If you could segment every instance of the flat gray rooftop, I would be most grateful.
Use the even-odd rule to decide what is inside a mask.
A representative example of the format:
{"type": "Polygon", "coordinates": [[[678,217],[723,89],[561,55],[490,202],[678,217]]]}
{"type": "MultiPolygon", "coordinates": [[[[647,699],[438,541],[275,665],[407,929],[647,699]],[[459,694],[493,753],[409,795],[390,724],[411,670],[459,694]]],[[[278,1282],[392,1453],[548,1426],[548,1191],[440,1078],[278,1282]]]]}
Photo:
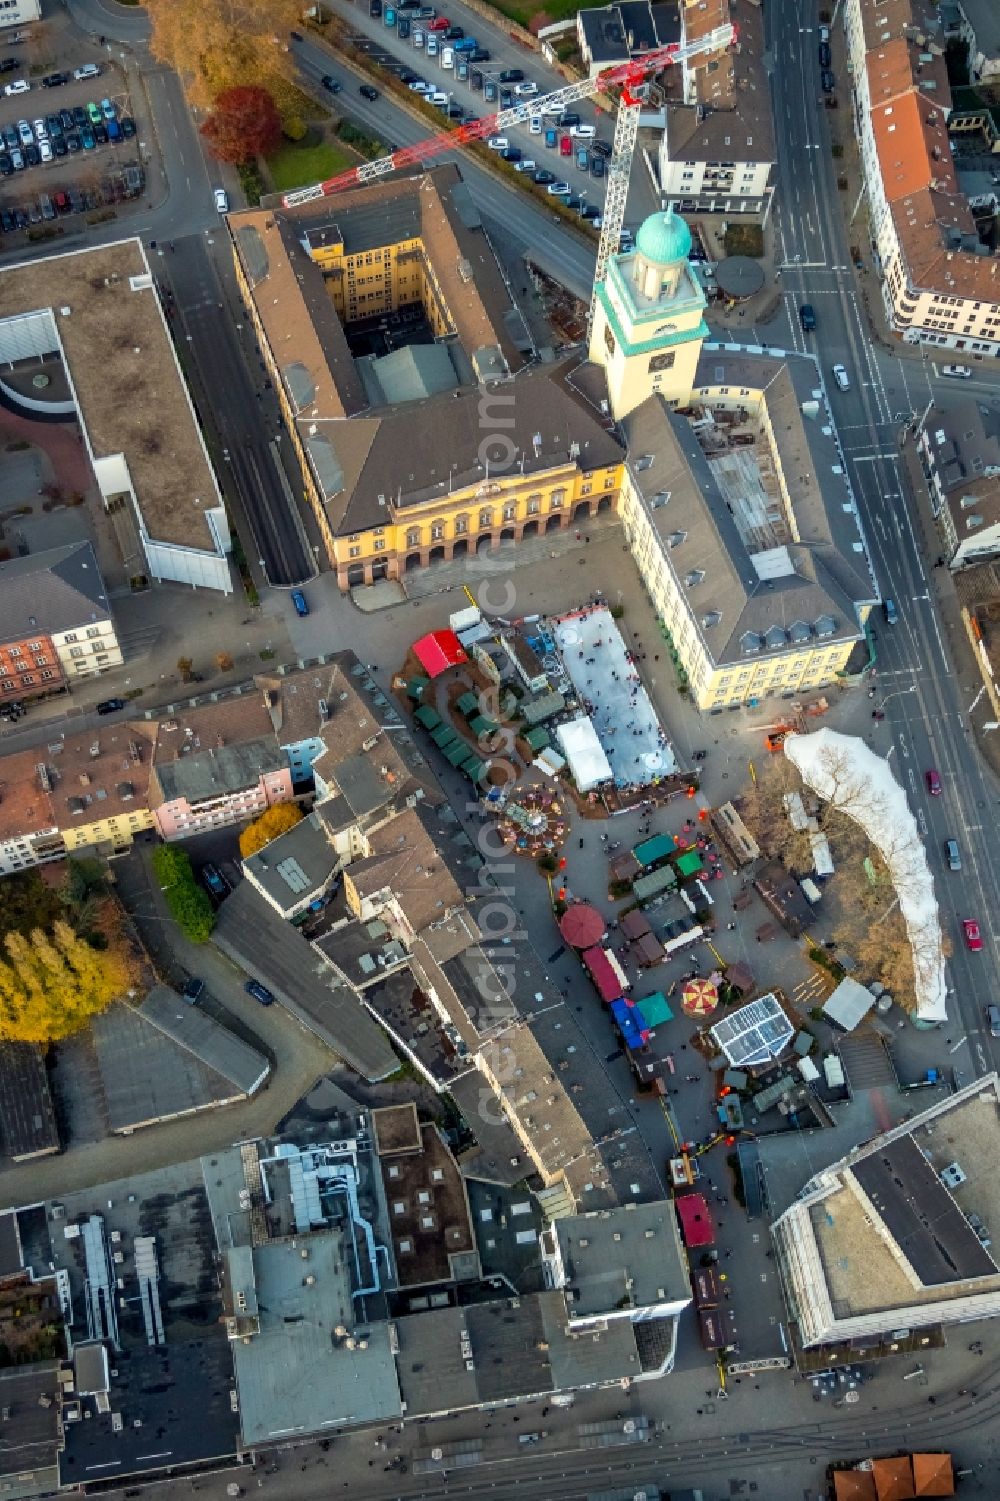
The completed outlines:
{"type": "Polygon", "coordinates": [[[365,1327],[366,1348],[350,1350],[334,1335],[338,1325],[358,1331],[348,1270],[349,1254],[343,1237],[338,1232],[318,1232],[295,1244],[290,1241],[272,1242],[254,1249],[253,1258],[261,1326],[259,1334],[233,1345],[244,1442],[260,1444],[353,1424],[396,1419],[401,1413],[400,1393],[386,1323],[365,1327]],[[308,1247],[308,1261],[303,1260],[302,1250],[308,1247]]]}
{"type": "Polygon", "coordinates": [[[686,1261],[679,1240],[676,1216],[669,1200],[558,1219],[552,1227],[560,1246],[564,1266],[574,1293],[573,1312],[578,1318],[610,1312],[626,1303],[635,1307],[674,1302],[687,1302],[691,1296],[686,1261]]]}

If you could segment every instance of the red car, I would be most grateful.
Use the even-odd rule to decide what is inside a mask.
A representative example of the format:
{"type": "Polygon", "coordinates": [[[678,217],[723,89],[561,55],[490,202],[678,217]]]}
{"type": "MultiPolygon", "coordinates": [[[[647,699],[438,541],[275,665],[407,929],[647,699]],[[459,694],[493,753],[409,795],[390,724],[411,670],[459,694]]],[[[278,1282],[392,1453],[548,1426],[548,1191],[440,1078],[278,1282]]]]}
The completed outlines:
{"type": "Polygon", "coordinates": [[[451,24],[448,18],[440,16],[429,22],[428,26],[428,30],[432,32],[439,32],[444,31],[450,28],[451,24]]]}
{"type": "Polygon", "coordinates": [[[939,774],[935,769],[928,769],[926,773],[926,782],[929,793],[933,796],[939,796],[942,790],[941,781],[939,774]]]}
{"type": "Polygon", "coordinates": [[[977,952],[982,950],[983,943],[978,922],[972,919],[965,919],[962,923],[963,930],[967,947],[970,951],[977,952]]]}

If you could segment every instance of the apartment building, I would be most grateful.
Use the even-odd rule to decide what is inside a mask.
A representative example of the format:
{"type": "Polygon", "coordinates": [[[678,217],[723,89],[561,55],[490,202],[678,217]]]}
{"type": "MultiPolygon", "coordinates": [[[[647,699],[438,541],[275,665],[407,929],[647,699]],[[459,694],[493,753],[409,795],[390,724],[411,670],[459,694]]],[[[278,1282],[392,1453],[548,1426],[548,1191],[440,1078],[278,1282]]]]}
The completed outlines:
{"type": "Polygon", "coordinates": [[[565,365],[530,366],[535,351],[457,167],[448,166],[371,185],[293,210],[253,210],[229,216],[237,278],[302,471],[303,485],[342,589],[400,577],[407,571],[566,527],[614,507],[624,454],[601,414],[568,382],[565,365]],[[384,353],[367,319],[393,319],[397,346],[384,353]]]}
{"type": "Polygon", "coordinates": [[[107,855],[128,850],[136,835],[155,826],[148,799],[154,737],[148,724],[127,722],[75,736],[55,736],[50,743],[0,759],[0,876],[88,850],[107,855]]]}
{"type": "Polygon", "coordinates": [[[931,344],[977,355],[1000,356],[1000,258],[992,253],[978,226],[976,212],[989,207],[990,194],[976,176],[967,179],[953,157],[948,130],[951,100],[943,58],[943,37],[938,17],[919,0],[848,0],[843,17],[852,78],[854,117],[866,187],[871,242],[889,325],[907,342],[931,344]]]}
{"type": "Polygon", "coordinates": [[[761,8],[750,0],[683,0],[681,15],[684,42],[692,43],[731,21],[737,27],[739,46],[721,52],[700,54],[664,74],[661,82],[667,98],[664,128],[657,160],[661,197],[683,213],[748,214],[765,220],[770,210],[776,155],[768,79],[764,64],[764,26],[761,8]]]}
{"type": "Polygon", "coordinates": [[[46,693],[122,665],[123,659],[93,546],[87,541],[0,563],[0,701],[46,693]]]}
{"type": "Polygon", "coordinates": [[[947,409],[929,411],[921,425],[917,445],[935,517],[950,568],[958,569],[1000,554],[1000,418],[992,407],[971,398],[951,404],[947,409]]]}
{"type": "Polygon", "coordinates": [[[250,691],[238,697],[177,710],[172,716],[154,722],[153,762],[150,775],[149,804],[157,832],[168,842],[236,822],[251,821],[268,807],[294,799],[291,766],[278,741],[263,694],[250,691]]]}

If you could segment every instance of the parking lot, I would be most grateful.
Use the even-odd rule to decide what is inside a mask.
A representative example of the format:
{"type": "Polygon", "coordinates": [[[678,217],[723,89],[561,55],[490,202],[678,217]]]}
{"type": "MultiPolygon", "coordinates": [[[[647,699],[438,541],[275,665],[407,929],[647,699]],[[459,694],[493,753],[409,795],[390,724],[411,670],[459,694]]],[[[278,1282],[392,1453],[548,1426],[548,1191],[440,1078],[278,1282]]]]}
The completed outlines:
{"type": "Polygon", "coordinates": [[[16,68],[7,67],[0,107],[0,225],[5,245],[14,244],[23,232],[65,216],[88,214],[142,192],[144,176],[138,157],[135,126],[128,93],[116,68],[84,59],[72,67],[40,72],[7,43],[0,67],[13,61],[16,68]]]}
{"type": "MultiPolygon", "coordinates": [[[[397,9],[376,0],[369,0],[369,15],[352,14],[352,23],[357,29],[350,41],[380,68],[395,75],[457,123],[469,123],[515,105],[540,98],[564,82],[550,75],[540,59],[525,59],[525,66],[513,67],[494,59],[489,46],[476,47],[477,37],[434,14],[422,15],[415,0],[397,9]]],[[[614,126],[588,99],[572,104],[568,110],[534,114],[512,126],[504,126],[497,152],[548,191],[566,184],[559,196],[598,227],[605,193],[606,167],[614,126]]]]}

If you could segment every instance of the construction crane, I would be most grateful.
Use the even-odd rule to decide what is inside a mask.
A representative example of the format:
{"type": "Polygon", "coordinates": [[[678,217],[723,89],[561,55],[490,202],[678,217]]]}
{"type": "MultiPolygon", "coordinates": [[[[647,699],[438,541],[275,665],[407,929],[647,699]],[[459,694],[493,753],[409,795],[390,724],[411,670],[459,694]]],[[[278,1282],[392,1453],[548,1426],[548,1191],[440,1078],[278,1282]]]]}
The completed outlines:
{"type": "Polygon", "coordinates": [[[535,116],[559,117],[568,105],[618,86],[621,90],[614,140],[608,169],[606,195],[595,274],[595,287],[604,279],[609,260],[619,250],[640,113],[648,90],[650,76],[669,66],[685,63],[698,55],[726,50],[736,39],[737,29],[729,22],[685,45],[673,44],[648,51],[628,63],[602,71],[595,77],[570,84],[545,96],[537,96],[511,105],[488,117],[441,132],[413,146],[401,148],[381,158],[367,162],[323,182],[285,194],[282,201],[285,208],[304,204],[375,180],[402,168],[424,165],[428,160],[466,143],[492,137],[535,116]]]}

